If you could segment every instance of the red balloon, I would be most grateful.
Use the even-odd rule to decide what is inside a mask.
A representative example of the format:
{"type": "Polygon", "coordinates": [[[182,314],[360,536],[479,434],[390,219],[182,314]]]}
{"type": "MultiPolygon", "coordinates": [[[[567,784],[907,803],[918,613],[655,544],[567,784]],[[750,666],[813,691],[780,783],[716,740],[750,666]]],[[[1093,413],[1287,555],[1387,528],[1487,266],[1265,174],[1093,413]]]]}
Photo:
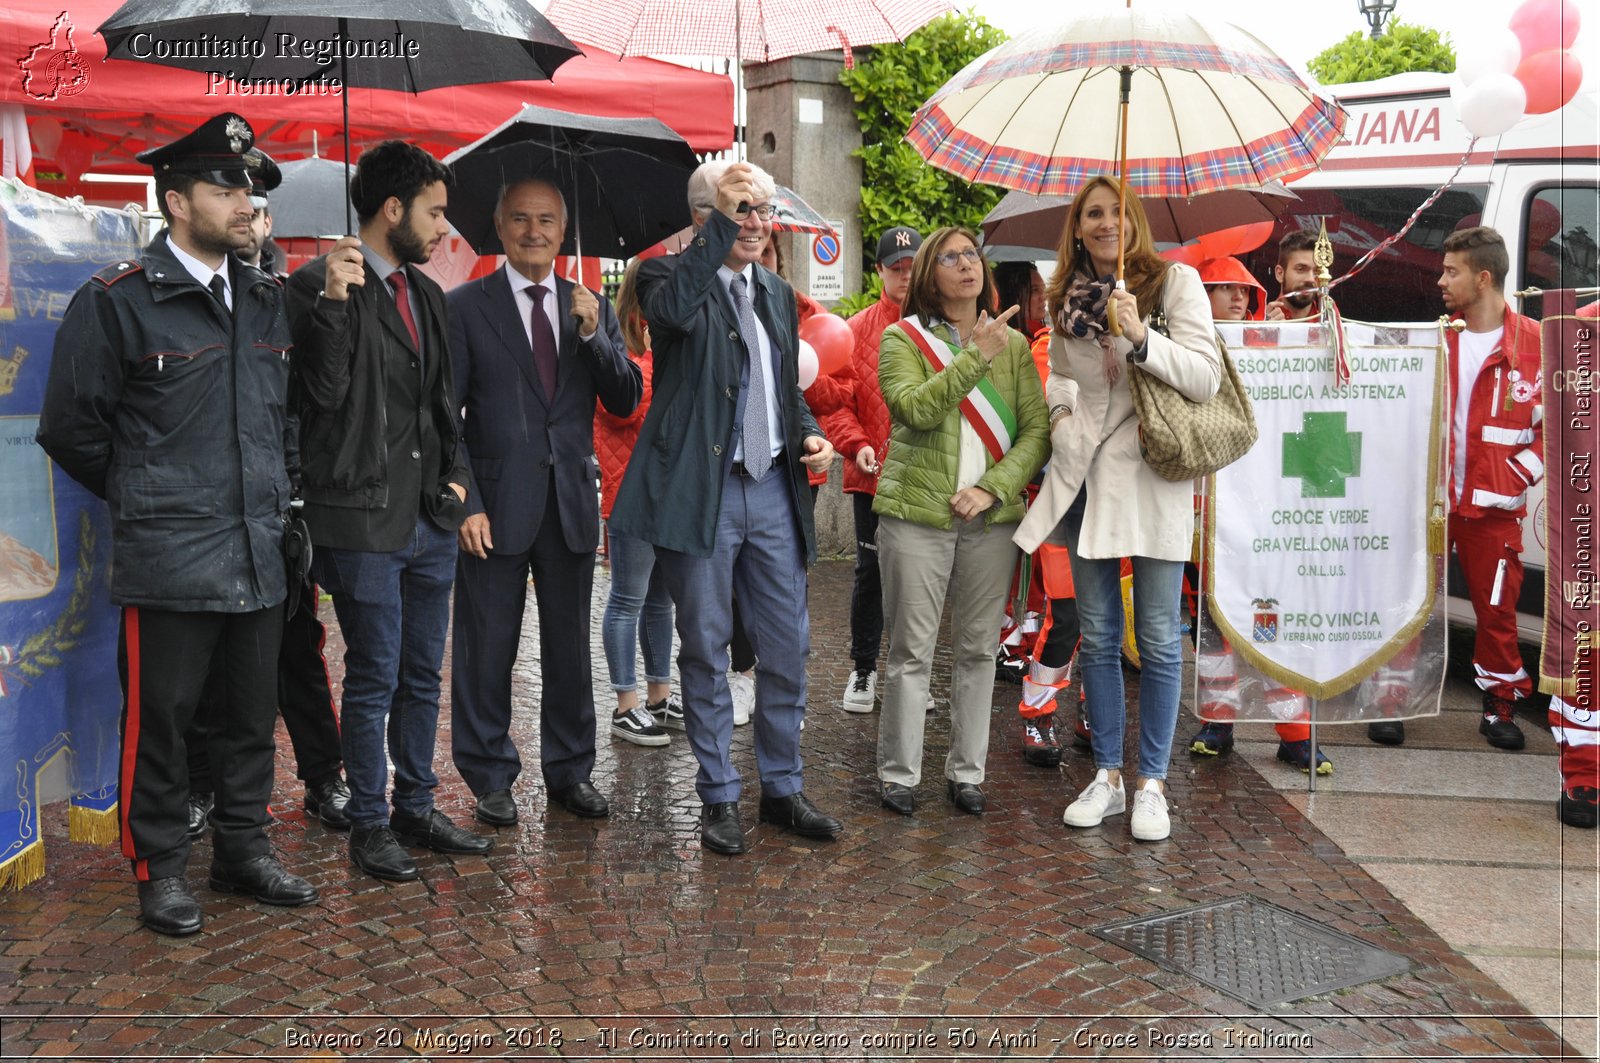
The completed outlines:
{"type": "MultiPolygon", "coordinates": [[[[1525,59],[1543,51],[1570,49],[1580,29],[1580,11],[1574,0],[1527,0],[1511,16],[1510,27],[1521,43],[1521,54],[1525,59]]],[[[1539,113],[1530,110],[1526,113],[1539,113]]]]}
{"type": "Polygon", "coordinates": [[[1527,56],[1518,68],[1515,77],[1523,84],[1527,94],[1526,114],[1543,114],[1557,110],[1571,100],[1578,90],[1583,74],[1581,63],[1570,51],[1548,50],[1527,56]]]}
{"type": "Polygon", "coordinates": [[[817,353],[820,375],[833,375],[847,368],[850,364],[855,339],[844,319],[833,313],[821,313],[813,316],[799,327],[799,337],[811,345],[817,353]]]}

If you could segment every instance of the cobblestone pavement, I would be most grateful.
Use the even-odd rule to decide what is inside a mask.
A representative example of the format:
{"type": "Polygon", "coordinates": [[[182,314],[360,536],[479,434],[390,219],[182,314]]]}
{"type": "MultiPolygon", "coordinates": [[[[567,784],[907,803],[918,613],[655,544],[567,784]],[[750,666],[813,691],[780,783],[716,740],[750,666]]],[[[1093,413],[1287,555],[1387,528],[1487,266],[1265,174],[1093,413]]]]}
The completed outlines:
{"type": "MultiPolygon", "coordinates": [[[[1080,1058],[1561,1059],[1566,1046],[1339,850],[1240,756],[1172,773],[1173,837],[1160,845],[1133,843],[1124,816],[1102,828],[1073,832],[1060,823],[1064,804],[1093,774],[1088,758],[1072,753],[1057,772],[1028,767],[1019,756],[1014,686],[997,686],[985,817],[960,815],[945,801],[940,771],[949,720],[943,701],[933,711],[918,815],[908,821],[878,808],[873,773],[877,715],[844,715],[836,706],[847,672],[849,564],[827,561],[813,572],[812,708],[804,738],[808,795],[847,824],[836,842],[807,842],[755,822],[757,787],[748,727],[736,735],[752,849],[741,859],[706,854],[698,843],[693,759],[681,734],[665,749],[645,749],[602,738],[595,783],[611,797],[612,817],[597,823],[548,809],[537,775],[535,618],[530,610],[516,686],[517,734],[529,766],[517,790],[523,821],[499,832],[488,858],[454,859],[420,852],[421,881],[389,886],[352,871],[344,837],[306,819],[286,740],[281,738],[273,839],[285,863],[321,889],[319,905],[285,911],[204,890],[209,843],[196,845],[189,875],[207,915],[206,931],[188,939],[164,939],[139,928],[133,883],[117,850],[70,843],[53,815],[47,879],[0,899],[0,1015],[4,1056],[118,1059],[487,1057],[885,1059],[1080,1058]],[[1260,1012],[1091,935],[1091,927],[1249,894],[1406,956],[1410,973],[1260,1012]]],[[[471,822],[471,796],[449,765],[449,734],[440,733],[438,804],[460,822],[471,822]]],[[[611,704],[596,639],[598,702],[611,704]]],[[[947,669],[935,667],[935,694],[944,695],[947,669]]]]}

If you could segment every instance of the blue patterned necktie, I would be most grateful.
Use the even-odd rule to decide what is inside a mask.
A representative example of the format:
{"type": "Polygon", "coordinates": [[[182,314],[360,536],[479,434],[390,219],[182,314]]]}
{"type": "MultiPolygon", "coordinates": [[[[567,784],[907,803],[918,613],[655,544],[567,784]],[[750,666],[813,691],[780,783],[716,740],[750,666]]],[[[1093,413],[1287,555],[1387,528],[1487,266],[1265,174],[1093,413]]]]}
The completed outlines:
{"type": "Polygon", "coordinates": [[[743,441],[743,459],[746,470],[753,479],[760,479],[771,466],[770,434],[764,381],[765,373],[755,318],[746,294],[746,277],[740,275],[733,278],[730,289],[741,335],[748,352],[749,376],[742,429],[743,441]]]}

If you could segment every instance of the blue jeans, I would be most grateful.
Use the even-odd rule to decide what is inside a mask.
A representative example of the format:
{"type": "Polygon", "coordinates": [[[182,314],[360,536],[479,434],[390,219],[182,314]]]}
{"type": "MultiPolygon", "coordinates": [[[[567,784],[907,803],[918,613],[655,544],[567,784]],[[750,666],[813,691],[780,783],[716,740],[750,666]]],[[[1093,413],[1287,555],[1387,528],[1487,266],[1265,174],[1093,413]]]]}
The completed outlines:
{"type": "MultiPolygon", "coordinates": [[[[1122,770],[1125,723],[1125,694],[1120,656],[1124,627],[1120,559],[1085,559],[1077,551],[1087,494],[1084,489],[1063,518],[1067,537],[1082,634],[1081,664],[1096,767],[1109,770],[1122,770]]],[[[1184,563],[1136,556],[1132,560],[1135,632],[1141,661],[1139,701],[1139,778],[1166,779],[1178,716],[1182,661],[1179,613],[1184,563]]]]}
{"type": "Polygon", "coordinates": [[[729,472],[722,495],[712,556],[699,557],[663,548],[657,550],[657,562],[676,605],[680,647],[678,662],[684,705],[686,735],[699,765],[695,788],[704,804],[739,800],[741,778],[732,761],[733,707],[726,679],[733,626],[732,601],[737,595],[743,623],[757,658],[754,745],[763,796],[782,798],[803,789],[799,734],[805,710],[809,625],[804,544],[786,468],[779,464],[758,481],[729,472]]]}
{"type": "Polygon", "coordinates": [[[432,791],[439,785],[432,766],[438,717],[442,659],[449,622],[450,593],[456,566],[457,538],[421,514],[411,542],[391,553],[322,548],[313,555],[316,581],[330,592],[347,647],[340,724],[342,752],[351,797],[346,811],[356,829],[387,825],[385,741],[394,767],[393,808],[408,815],[426,816],[433,807],[432,791]]]}
{"type": "Polygon", "coordinates": [[[611,584],[602,624],[602,638],[612,688],[619,693],[637,690],[635,642],[643,652],[646,682],[669,683],[673,620],[672,603],[663,578],[656,566],[654,545],[610,530],[608,538],[611,584]]]}

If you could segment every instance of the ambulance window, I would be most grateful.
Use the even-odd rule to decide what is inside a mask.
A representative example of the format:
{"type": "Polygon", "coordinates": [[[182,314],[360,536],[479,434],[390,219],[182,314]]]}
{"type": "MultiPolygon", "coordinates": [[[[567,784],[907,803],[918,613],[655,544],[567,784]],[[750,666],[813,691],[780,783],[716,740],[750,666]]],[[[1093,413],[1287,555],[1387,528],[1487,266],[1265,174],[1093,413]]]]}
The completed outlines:
{"type": "MultiPolygon", "coordinates": [[[[1600,212],[1600,195],[1593,184],[1548,187],[1538,191],[1528,202],[1523,221],[1524,242],[1521,250],[1520,287],[1548,289],[1595,287],[1600,273],[1596,241],[1600,233],[1597,217],[1600,212]]],[[[1521,312],[1536,319],[1543,316],[1543,299],[1530,297],[1522,301],[1521,312]]],[[[1591,294],[1577,300],[1580,306],[1596,300],[1591,294]]]]}
{"type": "MultiPolygon", "coordinates": [[[[1379,322],[1423,322],[1436,320],[1443,311],[1436,283],[1441,269],[1443,241],[1454,229],[1478,224],[1487,190],[1484,185],[1458,185],[1446,190],[1421,216],[1406,236],[1389,247],[1358,274],[1335,289],[1335,298],[1344,316],[1356,320],[1379,322]]],[[[1301,199],[1286,211],[1268,243],[1245,259],[1247,264],[1274,298],[1279,293],[1272,272],[1277,260],[1277,242],[1288,232],[1302,228],[1314,230],[1324,218],[1336,257],[1331,271],[1336,278],[1346,273],[1360,257],[1395,233],[1436,189],[1431,187],[1400,187],[1312,189],[1291,186],[1301,199]]]]}

